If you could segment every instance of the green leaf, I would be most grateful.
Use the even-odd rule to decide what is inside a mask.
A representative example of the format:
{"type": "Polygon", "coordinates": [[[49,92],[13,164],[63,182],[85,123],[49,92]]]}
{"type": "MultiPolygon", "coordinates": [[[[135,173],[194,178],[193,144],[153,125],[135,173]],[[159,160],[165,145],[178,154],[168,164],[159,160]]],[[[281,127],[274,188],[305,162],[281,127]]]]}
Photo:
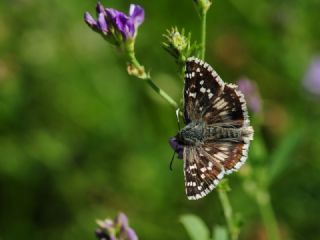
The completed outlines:
{"type": "Polygon", "coordinates": [[[189,235],[191,240],[209,240],[209,231],[202,219],[195,215],[189,214],[185,214],[187,215],[182,215],[180,218],[180,222],[183,224],[189,235]]]}
{"type": "Polygon", "coordinates": [[[213,239],[211,240],[228,240],[228,233],[226,227],[217,225],[215,227],[214,225],[213,235],[213,239]]]}
{"type": "Polygon", "coordinates": [[[297,132],[293,132],[285,137],[277,148],[272,154],[270,158],[270,164],[271,162],[269,173],[269,184],[277,177],[279,176],[288,165],[290,162],[290,155],[294,150],[300,139],[302,135],[302,131],[295,131],[297,132]]]}

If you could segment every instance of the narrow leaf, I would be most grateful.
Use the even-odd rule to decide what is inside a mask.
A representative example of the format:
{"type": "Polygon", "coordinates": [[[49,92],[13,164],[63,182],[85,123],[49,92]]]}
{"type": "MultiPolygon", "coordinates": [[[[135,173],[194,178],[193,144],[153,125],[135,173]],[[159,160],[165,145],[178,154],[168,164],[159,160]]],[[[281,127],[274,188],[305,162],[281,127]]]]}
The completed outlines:
{"type": "Polygon", "coordinates": [[[302,136],[301,131],[297,131],[290,134],[286,137],[285,137],[277,148],[273,153],[270,158],[270,163],[271,163],[270,167],[269,176],[269,183],[271,183],[275,178],[279,176],[288,165],[290,162],[290,155],[294,150],[294,149],[297,145],[301,137],[302,136]]]}
{"type": "Polygon", "coordinates": [[[187,215],[182,215],[180,218],[180,222],[183,224],[189,235],[191,240],[209,240],[209,231],[202,219],[195,215],[189,214],[185,214],[187,215]]]}
{"type": "Polygon", "coordinates": [[[217,225],[214,227],[213,234],[213,239],[211,240],[228,240],[228,233],[226,227],[217,225]]]}

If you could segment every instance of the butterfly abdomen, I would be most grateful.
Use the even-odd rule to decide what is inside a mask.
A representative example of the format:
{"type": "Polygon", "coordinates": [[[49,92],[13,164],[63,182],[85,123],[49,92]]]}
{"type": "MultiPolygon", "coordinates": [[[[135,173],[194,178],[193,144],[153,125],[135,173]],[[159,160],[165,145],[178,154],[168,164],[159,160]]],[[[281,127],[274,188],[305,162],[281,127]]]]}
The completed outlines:
{"type": "Polygon", "coordinates": [[[248,127],[237,128],[225,127],[209,127],[207,131],[207,135],[205,136],[205,140],[232,140],[238,142],[245,141],[244,138],[251,138],[252,132],[248,127]]]}

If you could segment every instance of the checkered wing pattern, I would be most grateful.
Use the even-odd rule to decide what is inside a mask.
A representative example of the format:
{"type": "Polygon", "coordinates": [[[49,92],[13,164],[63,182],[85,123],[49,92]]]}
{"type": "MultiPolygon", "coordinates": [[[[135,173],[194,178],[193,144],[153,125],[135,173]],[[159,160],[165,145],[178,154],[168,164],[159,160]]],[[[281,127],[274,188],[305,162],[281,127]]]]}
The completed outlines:
{"type": "Polygon", "coordinates": [[[187,60],[186,64],[184,97],[184,118],[186,125],[193,121],[204,121],[208,127],[223,127],[235,129],[241,129],[248,134],[241,139],[227,138],[228,137],[212,141],[208,140],[201,145],[197,146],[185,146],[183,155],[186,191],[188,199],[192,200],[202,198],[215,188],[223,176],[239,169],[247,158],[249,143],[253,136],[253,131],[248,118],[246,103],[243,95],[234,84],[225,84],[211,66],[199,59],[192,57],[187,60]]]}
{"type": "Polygon", "coordinates": [[[187,196],[189,200],[195,200],[201,198],[205,196],[212,190],[216,187],[219,182],[223,177],[225,172],[222,165],[218,162],[211,156],[202,148],[190,147],[186,147],[184,150],[184,159],[188,159],[184,161],[185,187],[187,196]]]}
{"type": "Polygon", "coordinates": [[[203,113],[209,110],[212,104],[212,100],[214,100],[214,96],[217,96],[221,94],[223,90],[225,84],[213,69],[206,63],[201,60],[192,57],[187,60],[186,64],[184,92],[184,118],[186,125],[192,121],[198,120],[202,118],[203,113]]]}

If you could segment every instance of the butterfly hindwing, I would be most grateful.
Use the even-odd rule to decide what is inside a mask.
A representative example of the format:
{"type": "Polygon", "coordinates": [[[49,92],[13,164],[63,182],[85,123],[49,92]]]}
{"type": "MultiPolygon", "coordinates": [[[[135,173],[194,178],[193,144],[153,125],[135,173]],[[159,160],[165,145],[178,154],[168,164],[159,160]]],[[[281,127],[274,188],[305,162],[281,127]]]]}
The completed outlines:
{"type": "Polygon", "coordinates": [[[184,150],[184,157],[189,160],[184,162],[185,188],[188,199],[192,200],[196,200],[205,196],[213,190],[217,185],[222,178],[225,172],[223,165],[216,161],[209,155],[200,147],[186,147],[184,150]]]}
{"type": "Polygon", "coordinates": [[[245,162],[247,158],[247,154],[249,146],[249,143],[242,142],[222,141],[224,140],[213,143],[207,143],[202,146],[203,148],[207,153],[207,154],[213,158],[213,161],[219,162],[223,167],[225,171],[226,174],[229,174],[235,171],[239,170],[239,169],[245,162]]]}

